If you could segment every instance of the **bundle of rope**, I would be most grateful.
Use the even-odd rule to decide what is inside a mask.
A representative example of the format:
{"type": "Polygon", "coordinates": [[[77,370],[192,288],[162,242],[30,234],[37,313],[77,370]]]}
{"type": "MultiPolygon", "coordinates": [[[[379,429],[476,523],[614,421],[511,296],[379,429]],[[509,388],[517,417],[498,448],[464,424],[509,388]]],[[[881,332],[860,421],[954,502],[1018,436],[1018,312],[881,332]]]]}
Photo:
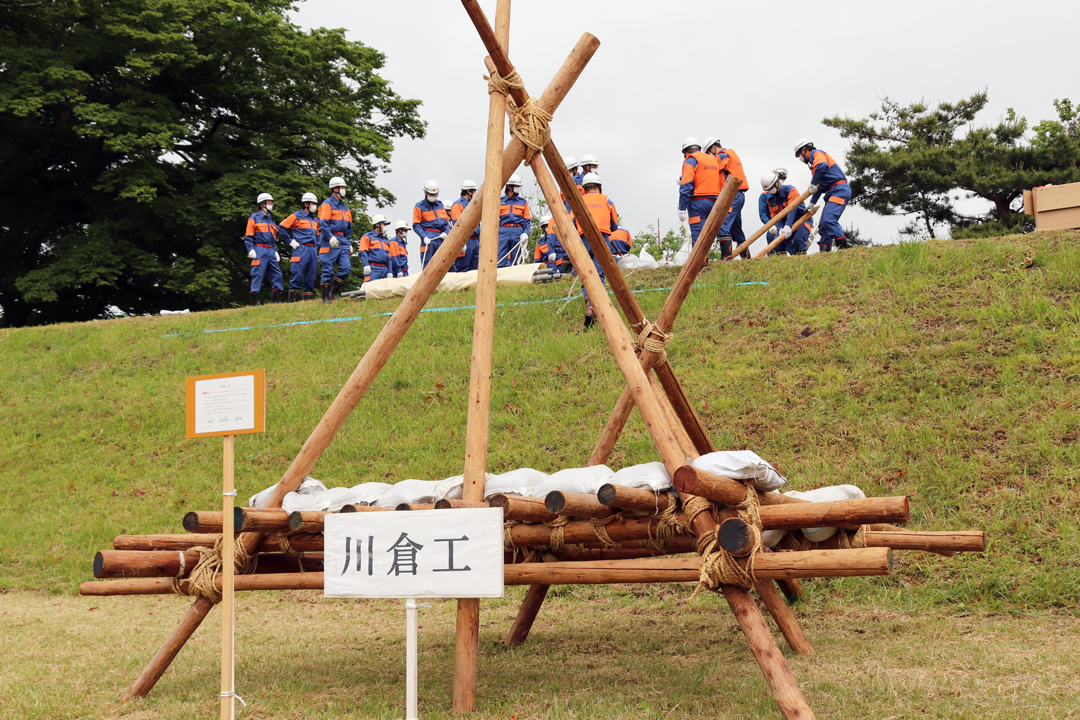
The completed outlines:
{"type": "MultiPolygon", "coordinates": [[[[190,549],[199,553],[200,558],[187,578],[186,589],[182,584],[183,578],[172,578],[172,589],[175,594],[207,598],[216,603],[220,602],[222,597],[221,591],[216,587],[216,578],[220,573],[223,566],[223,536],[219,535],[213,548],[198,546],[190,549]]],[[[248,554],[244,540],[245,533],[237,536],[235,543],[234,564],[235,571],[240,574],[249,574],[254,572],[257,566],[257,555],[248,554]]]]}
{"type": "MultiPolygon", "coordinates": [[[[757,491],[751,484],[746,483],[747,494],[741,502],[731,507],[747,525],[753,535],[752,550],[746,560],[745,566],[735,557],[722,548],[719,542],[719,523],[713,530],[698,537],[695,547],[701,558],[699,583],[691,597],[692,601],[702,588],[716,592],[724,584],[752,587],[754,583],[754,563],[757,553],[762,551],[761,524],[757,491]]],[[[688,526],[692,527],[695,518],[702,512],[710,512],[716,520],[716,506],[706,499],[694,496],[684,502],[684,512],[688,526]]]]}
{"type": "Polygon", "coordinates": [[[525,159],[525,164],[529,164],[537,152],[541,151],[550,140],[550,122],[553,117],[551,113],[541,108],[534,98],[529,97],[524,106],[518,107],[512,97],[511,89],[524,89],[523,82],[516,70],[506,78],[493,71],[490,77],[483,77],[488,83],[488,92],[505,95],[510,109],[509,125],[511,135],[521,141],[528,149],[525,159]]]}

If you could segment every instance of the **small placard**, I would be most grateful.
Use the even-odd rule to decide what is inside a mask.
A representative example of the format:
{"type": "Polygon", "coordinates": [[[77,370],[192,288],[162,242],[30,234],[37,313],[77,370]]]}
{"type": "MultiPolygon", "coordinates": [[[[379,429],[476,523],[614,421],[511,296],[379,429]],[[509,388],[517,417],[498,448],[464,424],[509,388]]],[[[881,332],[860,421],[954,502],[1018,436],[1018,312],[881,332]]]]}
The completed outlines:
{"type": "Polygon", "coordinates": [[[186,378],[186,438],[257,433],[265,432],[265,370],[191,377],[186,378]]]}
{"type": "Polygon", "coordinates": [[[481,508],[391,512],[327,513],[324,519],[324,594],[329,597],[401,598],[502,598],[504,590],[503,520],[501,508],[481,508]]]}

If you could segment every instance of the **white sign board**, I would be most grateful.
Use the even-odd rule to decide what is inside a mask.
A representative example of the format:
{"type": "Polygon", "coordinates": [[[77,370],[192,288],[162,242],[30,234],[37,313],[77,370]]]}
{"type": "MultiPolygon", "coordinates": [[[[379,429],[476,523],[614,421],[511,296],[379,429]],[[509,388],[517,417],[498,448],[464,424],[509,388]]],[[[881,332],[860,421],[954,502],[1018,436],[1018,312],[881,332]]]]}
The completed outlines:
{"type": "Polygon", "coordinates": [[[324,519],[324,594],[328,597],[406,598],[502,598],[504,590],[503,512],[501,508],[482,508],[389,512],[327,513],[324,519]]]}

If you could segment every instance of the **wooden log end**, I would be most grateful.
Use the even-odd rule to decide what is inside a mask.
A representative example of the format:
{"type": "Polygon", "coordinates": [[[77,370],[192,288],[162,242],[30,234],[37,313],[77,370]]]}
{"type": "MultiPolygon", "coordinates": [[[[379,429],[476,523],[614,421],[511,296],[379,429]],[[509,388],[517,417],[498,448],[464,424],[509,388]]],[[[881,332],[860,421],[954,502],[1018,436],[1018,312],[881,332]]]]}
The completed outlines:
{"type": "Polygon", "coordinates": [[[503,509],[505,514],[509,507],[510,503],[507,497],[501,494],[497,494],[488,499],[489,505],[492,507],[499,507],[503,509]]]}
{"type": "Polygon", "coordinates": [[[237,506],[233,508],[234,517],[233,519],[235,532],[238,533],[244,531],[244,521],[245,517],[244,512],[244,507],[237,506]]]}
{"type": "Polygon", "coordinates": [[[452,509],[452,505],[450,501],[446,499],[442,499],[435,502],[435,509],[452,509]]]}
{"type": "Polygon", "coordinates": [[[289,514],[288,524],[291,531],[295,532],[300,530],[303,526],[304,522],[302,514],[300,511],[295,511],[289,514]]]}
{"type": "Polygon", "coordinates": [[[698,477],[695,469],[687,464],[677,469],[672,479],[675,487],[678,491],[693,494],[698,482],[698,477]]]}
{"type": "Polygon", "coordinates": [[[100,578],[104,567],[104,554],[99,550],[95,555],[93,563],[93,576],[96,578],[100,578]]]}
{"type": "Polygon", "coordinates": [[[719,525],[718,540],[721,546],[728,552],[737,557],[743,557],[749,554],[752,548],[753,538],[751,531],[744,521],[738,518],[729,518],[719,525]]]}
{"type": "Polygon", "coordinates": [[[888,547],[886,556],[887,574],[892,576],[893,572],[893,550],[888,547]]]}
{"type": "Polygon", "coordinates": [[[560,491],[552,491],[545,497],[545,508],[550,512],[554,514],[558,514],[566,508],[567,501],[565,495],[560,491]]]}
{"type": "Polygon", "coordinates": [[[610,505],[617,500],[617,490],[612,484],[608,483],[601,486],[597,493],[597,498],[600,503],[604,505],[610,505]]]}
{"type": "Polygon", "coordinates": [[[193,511],[185,514],[182,523],[185,530],[189,532],[195,532],[199,526],[199,516],[198,512],[193,511]]]}
{"type": "Polygon", "coordinates": [[[356,504],[346,504],[338,511],[341,513],[354,513],[358,511],[356,504]]]}
{"type": "Polygon", "coordinates": [[[410,503],[401,503],[395,507],[395,511],[409,511],[413,508],[410,503]]]}

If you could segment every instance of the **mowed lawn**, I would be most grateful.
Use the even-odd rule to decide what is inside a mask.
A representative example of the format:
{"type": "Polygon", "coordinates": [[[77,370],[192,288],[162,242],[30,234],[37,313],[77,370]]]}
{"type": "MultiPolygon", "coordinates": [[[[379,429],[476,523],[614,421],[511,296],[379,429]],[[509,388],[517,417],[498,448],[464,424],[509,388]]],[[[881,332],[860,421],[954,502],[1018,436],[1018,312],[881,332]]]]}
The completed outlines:
{"type": "MultiPolygon", "coordinates": [[[[952,557],[897,552],[893,577],[810,581],[797,612],[819,654],[789,659],[818,717],[1070,717],[1076,690],[1080,438],[1080,238],[1074,233],[1042,233],[987,241],[919,243],[806,257],[716,265],[698,280],[676,325],[668,356],[720,449],[751,449],[777,464],[795,489],[850,482],[871,495],[910,495],[913,529],[985,529],[991,542],[986,553],[952,557]]],[[[0,675],[2,717],[193,717],[211,714],[216,703],[216,619],[207,622],[148,700],[121,708],[113,704],[178,620],[187,602],[178,598],[77,598],[77,583],[90,579],[92,557],[118,534],[178,532],[185,511],[218,507],[221,442],[183,438],[184,377],[265,367],[268,379],[268,432],[237,440],[237,483],[242,499],[277,481],[399,301],[299,304],[0,331],[0,623],[10,656],[0,675]]],[[[564,589],[546,604],[529,645],[511,651],[499,645],[520,593],[484,605],[481,663],[483,717],[776,717],[776,709],[721,597],[701,597],[689,605],[689,588],[634,587],[564,589]]],[[[580,290],[567,282],[499,291],[489,462],[494,473],[529,466],[548,472],[584,464],[622,387],[602,332],[582,332],[580,290]]],[[[330,602],[313,593],[256,594],[240,598],[239,691],[259,697],[248,717],[396,717],[402,715],[403,614],[395,604],[330,602]]],[[[455,475],[463,468],[473,292],[437,295],[420,317],[312,474],[330,486],[455,475]]],[[[442,602],[423,616],[422,711],[435,718],[448,713],[453,607],[442,602]]],[[[656,317],[676,272],[640,270],[629,278],[648,317],[656,317]]],[[[609,463],[613,468],[657,459],[636,414],[609,463]]]]}

